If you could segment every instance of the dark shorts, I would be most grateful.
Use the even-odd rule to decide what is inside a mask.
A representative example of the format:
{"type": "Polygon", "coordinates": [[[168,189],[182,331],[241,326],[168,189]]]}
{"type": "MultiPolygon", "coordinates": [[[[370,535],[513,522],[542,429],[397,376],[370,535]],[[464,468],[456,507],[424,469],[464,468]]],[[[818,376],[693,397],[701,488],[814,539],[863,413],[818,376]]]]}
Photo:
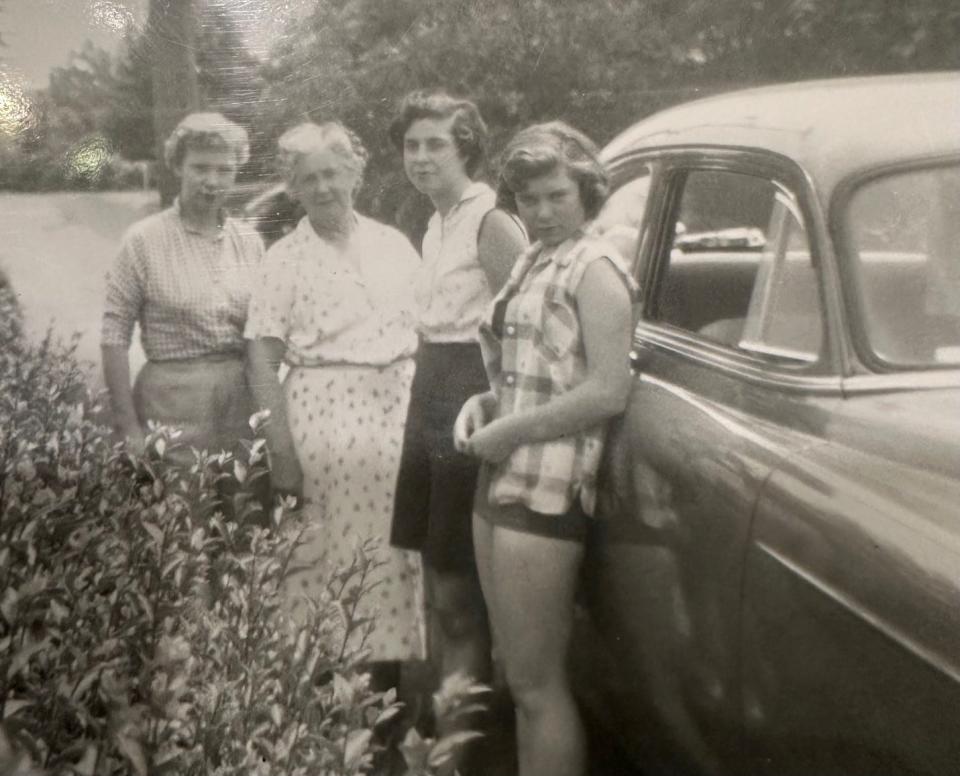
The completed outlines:
{"type": "Polygon", "coordinates": [[[417,355],[417,367],[413,382],[399,471],[390,541],[395,546],[420,551],[425,563],[440,571],[469,573],[475,568],[471,522],[479,463],[475,459],[458,452],[453,445],[453,424],[464,402],[472,395],[489,390],[479,346],[472,343],[433,344],[421,342],[417,355]]]}
{"type": "Polygon", "coordinates": [[[494,504],[489,501],[489,484],[492,468],[484,463],[480,471],[475,499],[475,514],[490,524],[540,536],[569,541],[582,542],[586,540],[590,525],[590,519],[583,510],[579,498],[575,499],[569,510],[563,514],[547,514],[535,511],[522,504],[494,504]]]}

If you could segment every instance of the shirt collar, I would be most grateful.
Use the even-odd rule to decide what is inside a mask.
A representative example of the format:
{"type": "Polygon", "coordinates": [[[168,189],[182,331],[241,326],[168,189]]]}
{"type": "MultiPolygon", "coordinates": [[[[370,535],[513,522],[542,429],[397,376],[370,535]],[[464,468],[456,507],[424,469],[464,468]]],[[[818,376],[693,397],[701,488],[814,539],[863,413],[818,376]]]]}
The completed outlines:
{"type": "Polygon", "coordinates": [[[182,214],[180,199],[176,196],[171,209],[181,224],[183,229],[188,233],[203,236],[209,239],[222,240],[224,236],[224,229],[227,219],[227,215],[225,209],[221,208],[218,212],[218,222],[219,230],[214,236],[207,235],[190,224],[183,219],[182,214]]]}
{"type": "Polygon", "coordinates": [[[466,203],[490,192],[492,192],[492,188],[486,183],[482,181],[473,181],[465,188],[457,202],[447,213],[445,217],[441,217],[439,211],[434,212],[434,217],[438,220],[442,218],[450,218],[457,214],[466,203]]]}
{"type": "MultiPolygon", "coordinates": [[[[332,244],[318,234],[310,221],[308,216],[304,215],[300,220],[295,230],[309,240],[315,240],[332,247],[332,244]]],[[[362,225],[361,216],[355,209],[352,214],[352,218],[355,228],[354,234],[359,230],[362,225]]]]}
{"type": "Polygon", "coordinates": [[[482,181],[472,181],[466,188],[462,194],[458,203],[458,205],[482,195],[492,190],[488,184],[482,181]]]}

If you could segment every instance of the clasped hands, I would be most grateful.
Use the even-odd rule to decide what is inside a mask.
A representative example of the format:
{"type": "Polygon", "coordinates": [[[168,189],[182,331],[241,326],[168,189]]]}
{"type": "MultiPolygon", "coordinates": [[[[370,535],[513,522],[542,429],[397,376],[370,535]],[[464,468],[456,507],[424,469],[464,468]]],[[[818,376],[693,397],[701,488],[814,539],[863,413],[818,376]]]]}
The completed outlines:
{"type": "Polygon", "coordinates": [[[490,392],[471,396],[464,404],[455,422],[453,431],[455,448],[460,452],[493,463],[497,463],[505,459],[516,447],[515,441],[508,432],[507,424],[501,421],[492,419],[496,408],[496,397],[490,392]]]}

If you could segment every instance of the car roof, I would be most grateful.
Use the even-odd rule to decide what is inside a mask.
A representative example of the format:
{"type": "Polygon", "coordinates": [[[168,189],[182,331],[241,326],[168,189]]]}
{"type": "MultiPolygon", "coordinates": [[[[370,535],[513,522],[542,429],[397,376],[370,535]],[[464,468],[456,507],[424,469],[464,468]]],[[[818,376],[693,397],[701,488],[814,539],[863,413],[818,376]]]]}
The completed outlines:
{"type": "Polygon", "coordinates": [[[667,109],[637,123],[608,143],[602,155],[606,161],[643,149],[670,146],[704,145],[757,148],[778,153],[795,161],[809,174],[820,194],[827,198],[838,182],[850,174],[903,160],[960,153],[960,72],[949,72],[820,80],[749,89],[702,99],[667,109]]]}

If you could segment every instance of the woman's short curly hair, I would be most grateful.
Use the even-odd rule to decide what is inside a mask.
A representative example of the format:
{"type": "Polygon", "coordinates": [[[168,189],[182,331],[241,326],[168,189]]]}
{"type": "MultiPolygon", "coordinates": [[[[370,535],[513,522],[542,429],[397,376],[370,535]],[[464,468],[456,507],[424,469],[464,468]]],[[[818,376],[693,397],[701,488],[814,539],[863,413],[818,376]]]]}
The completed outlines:
{"type": "Polygon", "coordinates": [[[346,166],[357,174],[359,188],[369,156],[368,152],[357,135],[338,121],[329,121],[321,123],[306,122],[295,126],[283,133],[278,140],[277,158],[279,170],[288,186],[292,183],[295,169],[301,158],[307,155],[328,149],[340,156],[346,166]]]}
{"type": "Polygon", "coordinates": [[[475,103],[469,100],[453,97],[444,91],[434,90],[418,90],[405,95],[396,116],[389,128],[389,137],[393,145],[402,153],[405,133],[415,121],[422,119],[446,119],[452,117],[451,134],[468,176],[472,178],[478,173],[485,156],[485,146],[487,138],[487,128],[475,103]]]}
{"type": "Polygon", "coordinates": [[[179,170],[188,149],[217,150],[229,150],[234,152],[238,167],[243,166],[249,160],[250,152],[248,133],[244,128],[219,113],[209,112],[190,113],[182,119],[164,143],[164,159],[168,167],[173,170],[179,170]]]}
{"type": "Polygon", "coordinates": [[[599,159],[599,149],[586,135],[563,122],[554,121],[531,126],[520,131],[510,141],[502,154],[497,192],[497,206],[509,212],[517,214],[516,195],[533,179],[549,174],[562,165],[578,185],[582,204],[588,220],[595,218],[609,195],[608,174],[599,159]]]}

